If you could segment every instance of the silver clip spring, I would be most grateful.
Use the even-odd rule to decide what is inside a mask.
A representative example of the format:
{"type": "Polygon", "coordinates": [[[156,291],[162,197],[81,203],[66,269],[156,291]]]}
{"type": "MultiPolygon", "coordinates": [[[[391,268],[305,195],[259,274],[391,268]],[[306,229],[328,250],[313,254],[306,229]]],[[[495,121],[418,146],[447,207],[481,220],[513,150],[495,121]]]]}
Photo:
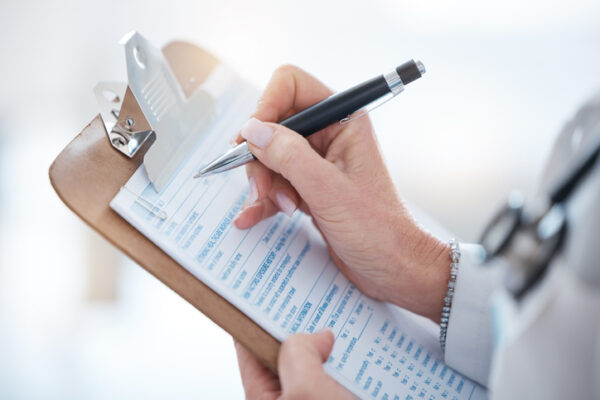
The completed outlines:
{"type": "Polygon", "coordinates": [[[162,220],[168,219],[168,214],[160,207],[154,203],[146,199],[141,195],[135,192],[126,186],[124,186],[120,189],[125,189],[133,195],[135,196],[135,202],[154,215],[162,220]]]}

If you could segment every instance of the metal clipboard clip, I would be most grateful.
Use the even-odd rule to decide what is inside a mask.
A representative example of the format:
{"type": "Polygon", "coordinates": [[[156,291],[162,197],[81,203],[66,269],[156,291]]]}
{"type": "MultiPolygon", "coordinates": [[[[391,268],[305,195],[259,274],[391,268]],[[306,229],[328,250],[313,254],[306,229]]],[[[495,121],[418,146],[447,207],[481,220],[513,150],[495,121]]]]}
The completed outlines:
{"type": "Polygon", "coordinates": [[[132,159],[147,141],[150,145],[144,156],[144,167],[155,191],[161,191],[184,160],[197,145],[205,128],[213,121],[216,113],[216,99],[202,84],[204,79],[193,75],[185,65],[188,56],[191,62],[200,59],[205,71],[209,70],[219,62],[198,47],[182,42],[176,42],[169,45],[162,51],[154,46],[140,34],[134,31],[124,36],[120,43],[124,45],[127,70],[128,84],[116,82],[101,82],[94,89],[109,142],[114,149],[132,159]],[[179,64],[178,75],[170,68],[173,63],[179,64]],[[185,77],[185,86],[179,83],[185,77]]]}
{"type": "Polygon", "coordinates": [[[143,145],[151,136],[154,133],[129,88],[125,83],[119,82],[99,82],[94,89],[97,101],[100,107],[100,113],[106,129],[110,144],[116,149],[131,159],[143,145]]]}

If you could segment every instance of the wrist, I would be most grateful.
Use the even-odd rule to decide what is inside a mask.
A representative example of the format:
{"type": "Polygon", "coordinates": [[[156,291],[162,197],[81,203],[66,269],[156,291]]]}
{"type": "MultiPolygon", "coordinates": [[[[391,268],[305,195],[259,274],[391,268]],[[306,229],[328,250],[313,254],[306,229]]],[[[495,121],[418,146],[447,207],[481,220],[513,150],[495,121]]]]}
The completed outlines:
{"type": "Polygon", "coordinates": [[[410,234],[402,233],[403,245],[399,248],[396,269],[389,292],[388,301],[439,323],[444,299],[448,285],[450,265],[450,248],[448,244],[440,240],[415,225],[410,234]]]}

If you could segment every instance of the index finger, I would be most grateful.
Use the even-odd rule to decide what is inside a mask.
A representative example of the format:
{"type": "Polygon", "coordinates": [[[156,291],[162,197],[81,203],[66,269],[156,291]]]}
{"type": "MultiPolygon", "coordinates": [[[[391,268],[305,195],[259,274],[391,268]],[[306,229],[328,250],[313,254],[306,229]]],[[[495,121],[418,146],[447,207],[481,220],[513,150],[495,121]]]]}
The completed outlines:
{"type": "Polygon", "coordinates": [[[264,91],[254,115],[254,117],[262,121],[269,122],[278,122],[285,118],[290,114],[304,109],[332,95],[333,91],[319,80],[307,72],[298,67],[291,65],[284,65],[275,70],[267,86],[264,91]]]}
{"type": "MultiPolygon", "coordinates": [[[[315,77],[300,68],[293,65],[283,65],[275,70],[258,103],[257,108],[252,116],[264,122],[279,122],[288,117],[332,95],[333,91],[315,77]]],[[[244,139],[238,134],[235,140],[236,143],[241,143],[244,139]]]]}

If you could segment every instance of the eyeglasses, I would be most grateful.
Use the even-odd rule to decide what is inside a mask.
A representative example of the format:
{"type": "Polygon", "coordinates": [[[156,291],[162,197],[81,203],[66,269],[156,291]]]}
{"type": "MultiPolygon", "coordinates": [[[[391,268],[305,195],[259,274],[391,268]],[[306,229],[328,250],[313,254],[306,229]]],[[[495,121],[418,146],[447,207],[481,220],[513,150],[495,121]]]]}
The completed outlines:
{"type": "Polygon", "coordinates": [[[566,204],[572,194],[592,169],[600,153],[600,138],[575,167],[562,176],[550,192],[545,204],[540,207],[525,208],[524,196],[519,192],[515,191],[510,194],[507,204],[493,217],[481,235],[480,243],[486,252],[486,261],[501,255],[507,259],[509,265],[504,282],[506,289],[518,300],[538,283],[545,274],[551,261],[559,251],[567,233],[568,227],[566,204]]]}

